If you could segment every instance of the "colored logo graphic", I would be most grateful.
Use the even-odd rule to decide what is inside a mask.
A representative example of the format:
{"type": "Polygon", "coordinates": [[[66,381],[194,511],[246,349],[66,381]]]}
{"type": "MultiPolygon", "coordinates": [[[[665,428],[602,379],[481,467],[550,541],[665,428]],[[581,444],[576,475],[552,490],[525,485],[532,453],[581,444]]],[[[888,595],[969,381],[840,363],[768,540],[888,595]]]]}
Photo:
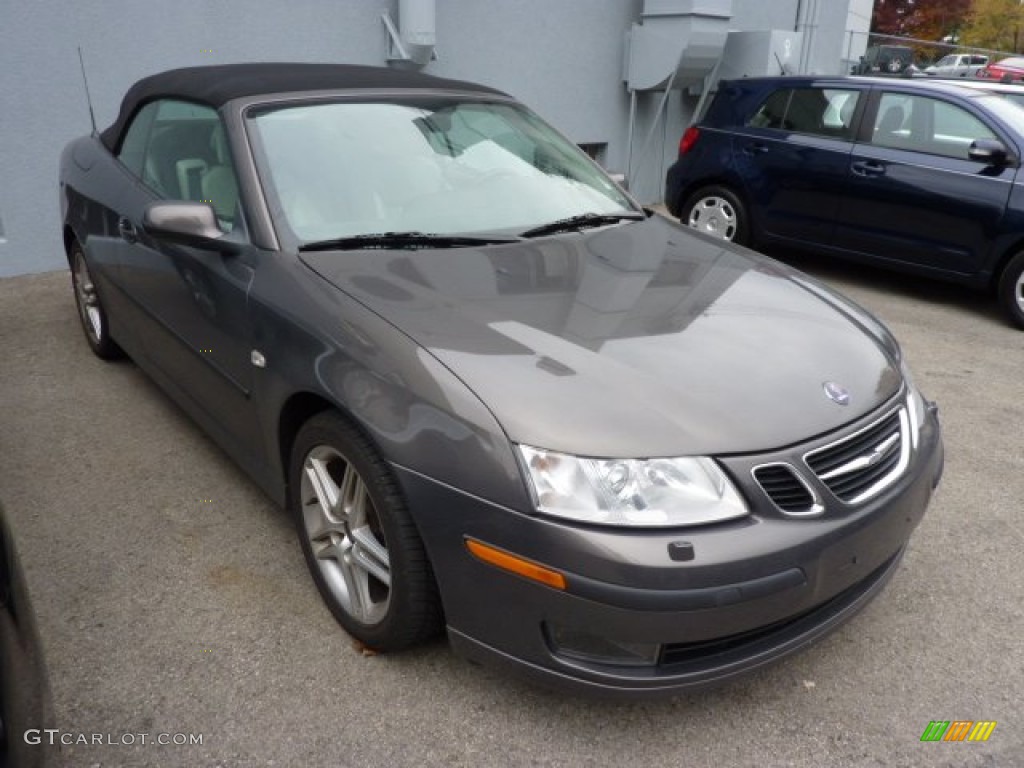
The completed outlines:
{"type": "Polygon", "coordinates": [[[944,741],[953,742],[971,741],[982,742],[987,741],[997,725],[997,721],[930,721],[919,741],[924,742],[944,741]]]}

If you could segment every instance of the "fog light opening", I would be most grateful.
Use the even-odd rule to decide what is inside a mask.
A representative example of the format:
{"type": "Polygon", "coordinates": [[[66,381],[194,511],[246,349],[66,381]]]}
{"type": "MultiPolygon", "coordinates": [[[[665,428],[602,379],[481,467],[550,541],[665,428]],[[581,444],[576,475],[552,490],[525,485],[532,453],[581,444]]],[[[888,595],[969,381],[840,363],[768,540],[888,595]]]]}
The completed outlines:
{"type": "Polygon", "coordinates": [[[591,663],[616,666],[651,667],[657,665],[660,654],[660,645],[655,643],[643,643],[626,641],[597,635],[587,632],[554,624],[545,624],[548,643],[555,654],[565,658],[591,663]]]}

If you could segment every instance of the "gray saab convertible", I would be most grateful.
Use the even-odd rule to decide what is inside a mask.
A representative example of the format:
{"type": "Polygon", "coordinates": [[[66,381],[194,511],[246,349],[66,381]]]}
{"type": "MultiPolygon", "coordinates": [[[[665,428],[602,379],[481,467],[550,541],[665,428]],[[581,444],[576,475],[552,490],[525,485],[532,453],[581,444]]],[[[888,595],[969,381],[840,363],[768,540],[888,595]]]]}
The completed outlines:
{"type": "Polygon", "coordinates": [[[378,68],[311,64],[243,64],[175,70],[143,79],[129,90],[112,127],[69,144],[61,158],[60,185],[64,240],[85,338],[99,358],[129,355],[294,518],[311,574],[324,600],[345,630],[373,650],[397,651],[445,630],[454,648],[468,657],[509,666],[536,680],[594,693],[653,695],[721,681],[787,655],[854,616],[891,578],[941,476],[943,453],[935,406],[916,389],[893,338],[872,315],[795,270],[645,211],[582,152],[507,94],[477,85],[378,68]]]}

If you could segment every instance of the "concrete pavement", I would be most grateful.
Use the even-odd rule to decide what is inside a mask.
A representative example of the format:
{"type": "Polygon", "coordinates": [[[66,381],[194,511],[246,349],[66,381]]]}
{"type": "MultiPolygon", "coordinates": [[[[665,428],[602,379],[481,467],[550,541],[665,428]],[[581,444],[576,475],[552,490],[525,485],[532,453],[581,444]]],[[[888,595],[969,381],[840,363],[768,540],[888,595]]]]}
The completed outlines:
{"type": "Polygon", "coordinates": [[[947,286],[807,257],[792,262],[843,290],[880,315],[896,333],[924,391],[940,403],[947,448],[947,474],[894,582],[865,612],[825,642],[739,683],[673,701],[613,704],[570,698],[535,689],[455,657],[443,642],[398,656],[362,656],[324,608],[307,573],[291,524],[131,362],[105,364],[90,355],[79,328],[66,272],[0,280],[0,493],[18,538],[50,666],[59,728],[73,736],[102,734],[104,744],[79,744],[63,749],[68,766],[792,766],[797,768],[903,766],[1024,766],[1024,453],[1022,449],[1024,334],[1006,326],[988,299],[947,286]],[[987,744],[922,743],[918,740],[930,720],[997,720],[998,724],[987,744]],[[152,745],[160,733],[202,735],[202,744],[152,745]]]}

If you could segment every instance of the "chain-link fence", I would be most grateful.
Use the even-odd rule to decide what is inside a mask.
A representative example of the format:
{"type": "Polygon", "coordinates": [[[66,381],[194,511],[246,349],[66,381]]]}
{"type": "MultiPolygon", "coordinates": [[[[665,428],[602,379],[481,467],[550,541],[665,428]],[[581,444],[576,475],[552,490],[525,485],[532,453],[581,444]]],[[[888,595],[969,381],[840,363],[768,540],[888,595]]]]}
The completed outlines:
{"type": "Polygon", "coordinates": [[[1006,57],[1016,55],[1010,52],[898,36],[849,32],[845,59],[851,63],[850,72],[858,74],[901,74],[906,72],[927,71],[929,67],[939,67],[938,75],[973,77],[980,68],[990,61],[994,62],[1006,57]]]}

